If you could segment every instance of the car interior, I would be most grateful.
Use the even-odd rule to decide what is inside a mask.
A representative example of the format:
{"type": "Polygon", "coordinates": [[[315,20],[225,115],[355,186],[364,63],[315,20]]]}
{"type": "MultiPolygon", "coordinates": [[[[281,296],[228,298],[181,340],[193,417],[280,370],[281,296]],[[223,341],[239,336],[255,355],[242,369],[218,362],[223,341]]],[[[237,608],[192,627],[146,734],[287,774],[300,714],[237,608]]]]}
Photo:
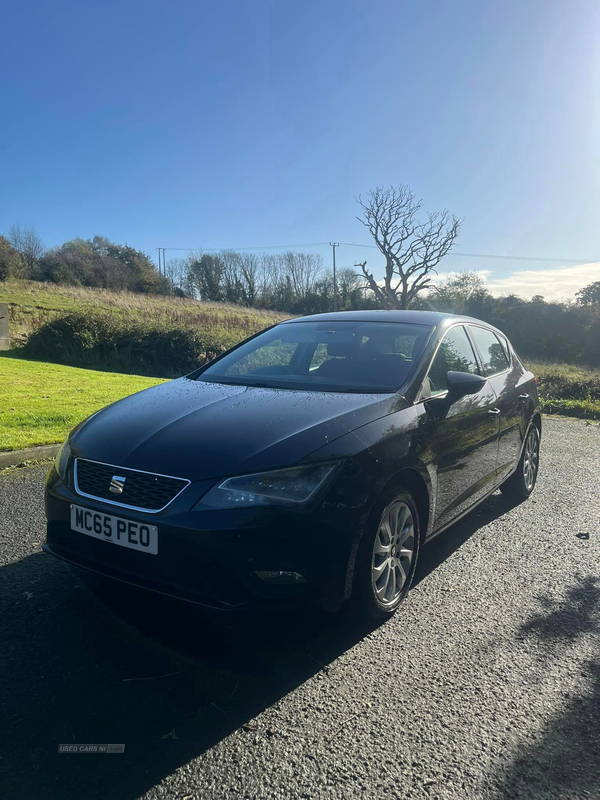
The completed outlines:
{"type": "Polygon", "coordinates": [[[237,374],[286,379],[301,376],[310,383],[346,386],[383,387],[391,389],[399,387],[406,378],[415,359],[420,353],[429,329],[420,335],[415,335],[414,326],[409,335],[403,335],[390,331],[388,335],[382,335],[380,330],[368,332],[326,331],[315,337],[318,340],[293,342],[293,347],[289,347],[291,333],[279,340],[278,346],[272,346],[272,359],[280,362],[254,366],[249,365],[247,370],[236,370],[237,374]]]}
{"type": "Polygon", "coordinates": [[[420,343],[416,337],[410,353],[393,352],[393,342],[370,338],[362,344],[357,338],[355,342],[347,343],[343,342],[339,343],[332,342],[327,345],[327,359],[312,373],[319,379],[342,384],[347,383],[352,384],[357,382],[376,385],[399,385],[408,374],[413,360],[413,350],[420,351],[420,343]]]}

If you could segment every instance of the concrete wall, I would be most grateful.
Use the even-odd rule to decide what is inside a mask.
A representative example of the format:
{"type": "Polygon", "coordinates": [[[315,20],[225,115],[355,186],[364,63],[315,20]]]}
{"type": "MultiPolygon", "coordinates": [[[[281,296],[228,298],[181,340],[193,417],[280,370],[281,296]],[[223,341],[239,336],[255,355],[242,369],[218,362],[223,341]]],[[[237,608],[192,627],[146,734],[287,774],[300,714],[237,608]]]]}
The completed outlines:
{"type": "Polygon", "coordinates": [[[9,313],[8,304],[0,304],[0,351],[9,349],[10,344],[9,335],[9,313]]]}

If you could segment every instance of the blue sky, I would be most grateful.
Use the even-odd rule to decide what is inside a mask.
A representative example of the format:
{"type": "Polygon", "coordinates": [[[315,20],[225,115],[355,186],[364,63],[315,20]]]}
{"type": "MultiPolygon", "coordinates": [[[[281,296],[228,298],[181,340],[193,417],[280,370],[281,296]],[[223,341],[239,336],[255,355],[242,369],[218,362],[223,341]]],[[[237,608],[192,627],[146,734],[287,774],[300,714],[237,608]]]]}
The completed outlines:
{"type": "MultiPolygon", "coordinates": [[[[156,247],[242,247],[329,241],[369,243],[368,234],[356,220],[355,195],[377,185],[408,183],[431,210],[446,208],[466,219],[457,251],[600,260],[600,5],[594,0],[505,0],[501,2],[422,0],[230,2],[165,1],[35,2],[24,0],[3,7],[2,86],[0,233],[14,222],[35,226],[48,245],[97,233],[151,252],[156,247]]],[[[540,284],[539,293],[564,295],[600,276],[598,265],[557,270],[561,265],[450,258],[443,261],[442,270],[483,269],[491,286],[504,290],[540,284]]],[[[339,248],[340,266],[366,257],[377,275],[380,262],[375,251],[339,248]]],[[[313,249],[330,258],[327,247],[313,249]]]]}

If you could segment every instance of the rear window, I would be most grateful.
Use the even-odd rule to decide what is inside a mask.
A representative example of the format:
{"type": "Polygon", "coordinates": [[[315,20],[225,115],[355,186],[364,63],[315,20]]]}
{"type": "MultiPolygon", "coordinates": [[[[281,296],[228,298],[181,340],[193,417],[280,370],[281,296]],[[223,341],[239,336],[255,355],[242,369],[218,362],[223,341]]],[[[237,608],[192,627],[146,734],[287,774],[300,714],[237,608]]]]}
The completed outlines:
{"type": "Polygon", "coordinates": [[[501,334],[497,334],[498,338],[500,341],[506,354],[509,364],[510,362],[510,347],[507,339],[501,334]]]}
{"type": "Polygon", "coordinates": [[[487,378],[504,371],[508,368],[509,364],[506,352],[503,345],[500,340],[493,331],[476,326],[469,326],[469,331],[481,356],[483,367],[483,373],[487,378]]]}

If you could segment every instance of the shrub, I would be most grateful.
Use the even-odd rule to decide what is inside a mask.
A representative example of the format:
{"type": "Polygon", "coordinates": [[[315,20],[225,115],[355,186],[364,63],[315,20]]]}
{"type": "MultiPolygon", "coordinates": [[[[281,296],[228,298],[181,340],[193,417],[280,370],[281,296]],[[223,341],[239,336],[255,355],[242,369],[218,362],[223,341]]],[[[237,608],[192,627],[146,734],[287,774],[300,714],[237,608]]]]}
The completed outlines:
{"type": "Polygon", "coordinates": [[[5,237],[0,235],[0,281],[5,281],[12,277],[20,277],[24,274],[26,267],[24,262],[20,254],[9,242],[5,237]]]}
{"type": "Polygon", "coordinates": [[[53,319],[43,325],[29,337],[25,350],[27,356],[57,363],[168,377],[184,374],[217,356],[236,342],[236,336],[224,329],[203,330],[191,327],[173,327],[159,322],[120,317],[109,313],[83,313],[77,312],[53,319]]]}
{"type": "Polygon", "coordinates": [[[538,378],[538,388],[540,392],[544,397],[565,400],[592,400],[600,402],[600,378],[592,377],[585,379],[578,379],[568,376],[550,372],[538,378]]]}
{"type": "Polygon", "coordinates": [[[546,413],[597,419],[600,418],[600,379],[592,376],[588,378],[578,378],[553,372],[549,372],[538,378],[538,388],[540,396],[542,411],[546,413]]]}

